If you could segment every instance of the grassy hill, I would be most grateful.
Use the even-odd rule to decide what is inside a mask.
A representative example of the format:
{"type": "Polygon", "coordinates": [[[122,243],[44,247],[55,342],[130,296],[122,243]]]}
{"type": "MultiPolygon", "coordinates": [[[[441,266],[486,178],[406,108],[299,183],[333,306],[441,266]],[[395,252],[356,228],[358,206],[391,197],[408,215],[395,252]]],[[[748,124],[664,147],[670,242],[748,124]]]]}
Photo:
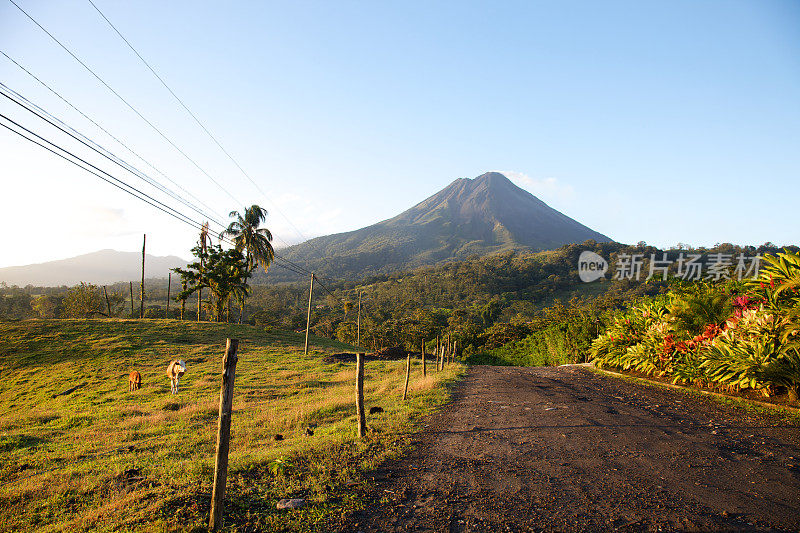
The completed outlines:
{"type": "Polygon", "coordinates": [[[346,511],[360,506],[357,495],[368,488],[365,473],[406,446],[414,419],[447,401],[447,384],[463,371],[457,364],[423,379],[416,364],[413,370],[409,402],[401,403],[405,361],[367,363],[365,381],[366,406],[383,406],[384,413],[367,416],[371,430],[363,441],[355,438],[353,395],[354,364],[321,362],[321,355],[353,348],[322,338],[312,338],[313,352],[305,357],[302,352],[303,335],[248,326],[156,320],[35,320],[0,324],[0,512],[0,531],[167,531],[204,530],[207,525],[215,448],[222,358],[226,336],[241,339],[237,365],[226,514],[226,530],[324,530],[346,511]],[[166,366],[172,358],[184,358],[188,368],[177,397],[170,394],[166,366]],[[300,511],[278,511],[275,507],[278,498],[303,496],[310,504],[300,511]],[[132,370],[140,371],[144,383],[138,392],[128,393],[127,374],[132,370]],[[315,426],[313,437],[304,432],[308,426],[315,426]]]}

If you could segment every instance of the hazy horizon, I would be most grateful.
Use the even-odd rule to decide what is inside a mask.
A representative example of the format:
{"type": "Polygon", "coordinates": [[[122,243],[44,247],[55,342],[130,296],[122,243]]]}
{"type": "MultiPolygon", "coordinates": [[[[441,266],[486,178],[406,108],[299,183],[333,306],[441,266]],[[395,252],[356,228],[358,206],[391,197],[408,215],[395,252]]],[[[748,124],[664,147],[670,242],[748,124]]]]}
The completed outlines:
{"type": "MultiPolygon", "coordinates": [[[[800,242],[800,229],[789,221],[800,164],[800,133],[799,4],[788,2],[674,2],[659,5],[628,2],[558,4],[453,2],[259,4],[201,5],[187,2],[121,4],[98,0],[97,5],[251,176],[265,196],[241,173],[87,3],[18,3],[224,186],[224,192],[172,148],[9,2],[0,4],[0,48],[175,181],[173,186],[1,55],[2,82],[172,188],[189,190],[223,224],[228,212],[256,202],[271,211],[267,221],[278,248],[313,237],[357,229],[394,216],[458,179],[498,170],[555,209],[620,242],[646,241],[662,248],[681,242],[708,247],[718,242],[794,244],[800,242]]],[[[188,256],[196,231],[1,128],[0,135],[4,191],[0,219],[8,228],[25,224],[25,231],[10,232],[0,266],[32,264],[107,249],[139,251],[143,232],[154,255],[188,256]]],[[[91,154],[3,97],[0,113],[87,156],[91,154]]],[[[114,170],[94,155],[92,163],[114,170]]]]}

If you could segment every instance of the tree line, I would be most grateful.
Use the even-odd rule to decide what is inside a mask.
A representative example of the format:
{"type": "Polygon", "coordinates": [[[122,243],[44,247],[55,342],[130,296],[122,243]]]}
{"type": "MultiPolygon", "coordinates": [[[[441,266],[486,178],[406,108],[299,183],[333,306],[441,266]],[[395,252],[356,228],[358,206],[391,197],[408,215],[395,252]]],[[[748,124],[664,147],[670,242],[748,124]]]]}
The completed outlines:
{"type": "MultiPolygon", "coordinates": [[[[447,334],[458,340],[466,357],[491,356],[499,362],[511,363],[532,349],[514,345],[532,335],[539,337],[528,343],[548,352],[581,353],[608,315],[606,310],[624,308],[641,296],[667,291],[668,283],[655,280],[611,279],[585,284],[578,277],[577,264],[581,252],[592,251],[614,262],[620,254],[642,254],[644,272],[649,266],[649,256],[664,251],[641,242],[636,245],[587,241],[543,253],[505,252],[350,281],[321,278],[329,292],[315,291],[310,324],[314,334],[353,344],[360,338],[362,347],[373,349],[398,345],[418,350],[421,341],[447,334]],[[496,351],[506,345],[515,347],[504,353],[496,351]]],[[[267,212],[253,205],[242,213],[232,212],[233,222],[220,236],[231,239],[232,248],[212,244],[206,227],[192,251],[195,260],[183,268],[176,269],[169,318],[240,321],[268,328],[299,330],[305,327],[309,288],[307,282],[276,285],[254,285],[253,272],[260,267],[266,270],[275,258],[269,231],[261,227],[267,212]]],[[[36,316],[139,316],[125,308],[130,287],[123,283],[109,287],[107,301],[101,288],[84,284],[68,289],[37,292],[35,288],[0,288],[0,317],[25,318],[36,316]]],[[[706,249],[680,245],[674,249],[704,255],[721,252],[754,254],[778,251],[774,245],[738,246],[725,243],[706,249]]],[[[149,290],[145,317],[165,317],[166,285],[163,281],[149,290]]]]}

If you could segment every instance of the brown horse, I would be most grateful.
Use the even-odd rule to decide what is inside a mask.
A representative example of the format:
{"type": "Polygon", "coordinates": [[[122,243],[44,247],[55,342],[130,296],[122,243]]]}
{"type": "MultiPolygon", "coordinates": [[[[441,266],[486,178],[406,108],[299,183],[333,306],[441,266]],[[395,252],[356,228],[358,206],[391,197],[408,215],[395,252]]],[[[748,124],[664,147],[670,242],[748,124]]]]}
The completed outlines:
{"type": "Polygon", "coordinates": [[[141,377],[140,373],[136,371],[132,371],[129,375],[129,392],[135,391],[140,389],[141,385],[141,377]]]}

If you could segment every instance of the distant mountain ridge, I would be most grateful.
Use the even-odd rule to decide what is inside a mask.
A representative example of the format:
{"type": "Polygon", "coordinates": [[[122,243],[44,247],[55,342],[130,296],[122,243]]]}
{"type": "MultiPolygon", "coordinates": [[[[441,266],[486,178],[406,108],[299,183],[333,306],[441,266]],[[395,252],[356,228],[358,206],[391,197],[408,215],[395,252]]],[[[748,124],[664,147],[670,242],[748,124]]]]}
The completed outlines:
{"type": "MultiPolygon", "coordinates": [[[[109,284],[122,281],[136,280],[141,278],[141,252],[123,252],[107,249],[66,259],[22,266],[0,268],[0,281],[10,285],[25,286],[30,284],[36,286],[71,286],[83,281],[96,284],[109,284]]],[[[146,255],[145,266],[145,278],[166,278],[171,268],[185,266],[187,261],[176,256],[158,256],[146,255]]]]}
{"type": "MultiPolygon", "coordinates": [[[[509,250],[535,251],[555,249],[566,244],[583,242],[590,239],[600,242],[611,242],[610,238],[591,229],[554,209],[527,191],[515,185],[502,173],[490,172],[472,179],[459,178],[437,193],[393,218],[353,231],[315,238],[280,251],[281,256],[306,268],[325,275],[350,278],[410,268],[451,259],[462,259],[474,254],[483,255],[509,250]]],[[[276,266],[270,269],[267,279],[275,281],[295,280],[298,276],[276,266]]]]}
{"type": "MultiPolygon", "coordinates": [[[[354,280],[373,274],[383,274],[475,255],[485,255],[509,250],[530,251],[553,250],[570,243],[581,243],[590,239],[600,242],[611,242],[610,238],[591,229],[554,209],[527,191],[515,185],[504,174],[489,172],[473,179],[460,178],[430,197],[394,217],[354,231],[320,237],[278,251],[279,256],[321,275],[354,280]]],[[[140,279],[141,253],[102,250],[67,259],[30,265],[0,268],[0,281],[9,285],[70,286],[84,281],[101,285],[140,279]]],[[[188,261],[176,256],[161,257],[148,255],[146,261],[146,278],[166,278],[171,268],[185,266],[188,261]]],[[[265,276],[261,270],[256,272],[254,283],[296,281],[301,277],[275,263],[265,276]]]]}

